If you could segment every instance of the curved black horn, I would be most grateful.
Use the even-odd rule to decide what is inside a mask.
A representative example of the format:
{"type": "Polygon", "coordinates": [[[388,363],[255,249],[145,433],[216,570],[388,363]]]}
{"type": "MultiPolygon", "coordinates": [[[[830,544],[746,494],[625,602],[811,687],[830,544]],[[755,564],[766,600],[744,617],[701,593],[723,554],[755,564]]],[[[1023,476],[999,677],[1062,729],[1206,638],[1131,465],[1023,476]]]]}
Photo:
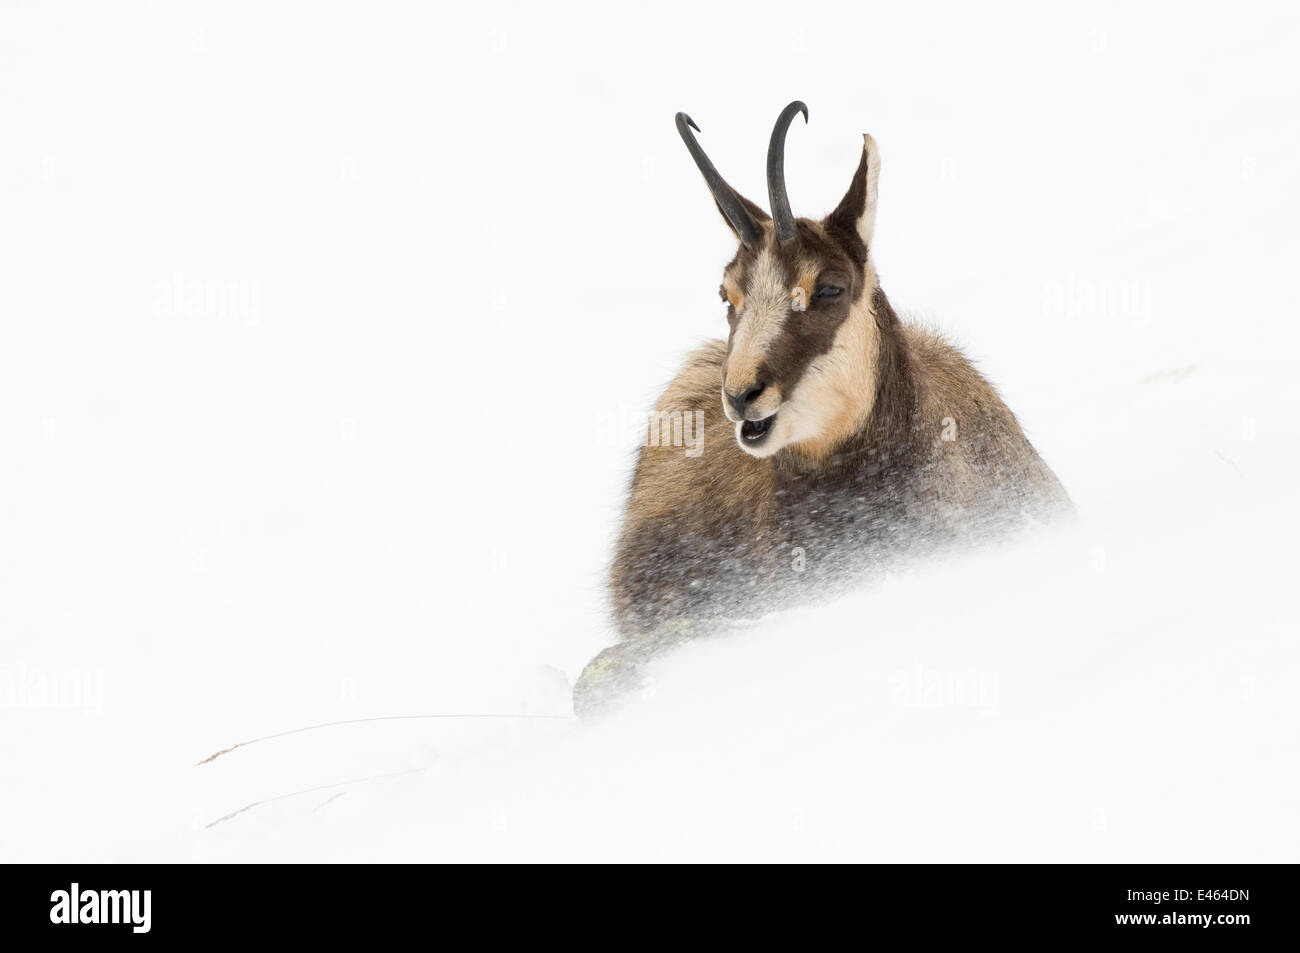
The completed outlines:
{"type": "Polygon", "coordinates": [[[789,104],[778,117],[770,139],[767,163],[767,176],[770,205],[779,242],[785,243],[794,238],[796,230],[786,189],[784,173],[784,147],[787,130],[796,114],[801,113],[808,122],[808,110],[804,102],[796,101],[789,104]]]}
{"type": "Polygon", "coordinates": [[[758,239],[759,231],[740,198],[721,176],[698,143],[691,129],[699,131],[699,127],[682,111],[676,114],[677,129],[703,176],[715,200],[743,243],[752,244],[758,239]]]}

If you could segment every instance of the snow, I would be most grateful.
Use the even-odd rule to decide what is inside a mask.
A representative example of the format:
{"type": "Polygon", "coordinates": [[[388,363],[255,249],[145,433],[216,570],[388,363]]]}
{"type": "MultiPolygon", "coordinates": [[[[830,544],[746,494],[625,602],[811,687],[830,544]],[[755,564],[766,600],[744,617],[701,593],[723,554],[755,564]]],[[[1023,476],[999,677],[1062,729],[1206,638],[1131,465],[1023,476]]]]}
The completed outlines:
{"type": "Polygon", "coordinates": [[[1300,467],[1297,293],[1300,15],[1285,5],[1237,4],[1231,14],[1101,3],[1079,10],[807,3],[718,10],[693,5],[518,7],[228,5],[208,10],[144,4],[0,10],[0,183],[0,860],[627,860],[708,859],[1295,861],[1300,663],[1293,585],[1300,467]],[[687,109],[715,163],[740,191],[761,200],[764,147],[777,111],[797,97],[812,113],[790,131],[785,168],[796,214],[821,215],[839,200],[869,130],[884,154],[875,256],[891,302],[960,342],[996,385],[1079,506],[1077,524],[1034,541],[914,569],[835,603],[788,613],[657,662],[644,698],[600,725],[543,717],[367,721],[281,736],[194,764],[237,742],[321,723],[402,715],[567,713],[567,679],[612,638],[602,589],[640,419],[687,349],[726,327],[714,291],[732,243],[671,123],[687,109]]]}

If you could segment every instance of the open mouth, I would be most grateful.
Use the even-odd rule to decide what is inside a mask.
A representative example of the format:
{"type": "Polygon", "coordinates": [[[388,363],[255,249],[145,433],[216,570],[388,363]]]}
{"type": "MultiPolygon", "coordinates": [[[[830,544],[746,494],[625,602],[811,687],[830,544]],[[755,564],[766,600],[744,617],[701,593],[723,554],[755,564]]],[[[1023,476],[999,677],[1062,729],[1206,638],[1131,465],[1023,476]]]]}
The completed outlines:
{"type": "Polygon", "coordinates": [[[768,417],[757,421],[746,420],[742,423],[740,431],[741,438],[748,443],[757,444],[763,441],[770,433],[776,418],[776,413],[768,417]]]}

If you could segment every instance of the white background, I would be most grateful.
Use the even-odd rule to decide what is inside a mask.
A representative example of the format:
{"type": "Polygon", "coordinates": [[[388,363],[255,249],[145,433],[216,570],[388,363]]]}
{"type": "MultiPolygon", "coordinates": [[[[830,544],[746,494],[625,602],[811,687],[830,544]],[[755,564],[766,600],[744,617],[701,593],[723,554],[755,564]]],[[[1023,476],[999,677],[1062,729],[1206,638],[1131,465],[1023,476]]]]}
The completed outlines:
{"type": "Polygon", "coordinates": [[[1299,846],[1296,561],[1298,450],[1300,19],[1292,5],[1085,5],[765,4],[67,4],[3,3],[0,26],[0,860],[486,859],[1296,860],[1299,846]],[[786,615],[729,641],[693,646],[656,667],[652,693],[618,719],[589,729],[567,720],[395,720],[303,732],[193,763],[233,742],[322,722],[413,713],[567,713],[567,681],[612,637],[602,591],[639,419],[689,348],[725,329],[715,287],[734,246],[671,123],[685,109],[724,176],[758,201],[770,123],[796,97],[812,112],[790,132],[786,172],[795,213],[818,217],[839,201],[869,130],[884,154],[874,257],[895,307],[948,333],[995,383],[1078,503],[1079,525],[1040,541],[899,576],[841,603],[786,615]]]}

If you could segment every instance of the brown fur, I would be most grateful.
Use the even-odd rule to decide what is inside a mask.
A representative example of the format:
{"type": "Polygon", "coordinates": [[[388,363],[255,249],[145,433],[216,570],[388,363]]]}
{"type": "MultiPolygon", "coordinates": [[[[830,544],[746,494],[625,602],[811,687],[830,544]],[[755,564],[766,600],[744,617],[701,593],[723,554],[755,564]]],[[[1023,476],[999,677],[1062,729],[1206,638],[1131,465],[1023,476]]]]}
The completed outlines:
{"type": "Polygon", "coordinates": [[[750,615],[803,599],[886,566],[889,560],[1012,530],[1029,520],[1046,521],[1070,509],[1064,490],[1021,431],[1011,411],[959,351],[934,334],[899,322],[881,291],[876,293],[880,380],[867,426],[824,457],[808,457],[787,449],[766,460],[748,455],[730,437],[731,426],[722,411],[717,387],[727,349],[722,341],[711,342],[692,353],[658,402],[657,411],[702,411],[705,452],[693,458],[668,445],[640,450],[611,576],[614,614],[624,638],[648,633],[667,622],[750,615]],[[792,550],[805,549],[805,572],[794,571],[792,550]],[[945,418],[956,424],[956,439],[944,440],[945,418]]]}

